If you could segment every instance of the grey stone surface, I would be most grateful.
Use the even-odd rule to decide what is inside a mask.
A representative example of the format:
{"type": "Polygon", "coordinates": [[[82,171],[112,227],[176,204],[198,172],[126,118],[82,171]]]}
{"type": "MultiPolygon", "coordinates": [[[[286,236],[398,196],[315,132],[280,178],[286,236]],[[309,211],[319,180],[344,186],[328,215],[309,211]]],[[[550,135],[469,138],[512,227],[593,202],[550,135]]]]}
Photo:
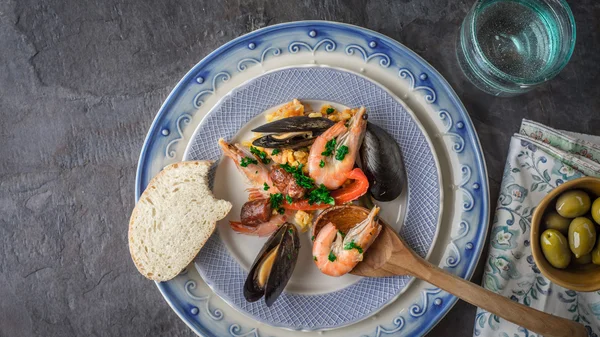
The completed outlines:
{"type": "MultiPolygon", "coordinates": [[[[0,9],[0,207],[0,337],[27,336],[188,336],[194,335],[169,308],[153,284],[138,274],[129,257],[127,242],[127,221],[134,204],[134,179],[136,163],[145,134],[162,101],[185,72],[214,48],[244,33],[270,24],[303,19],[320,19],[347,22],[373,29],[401,41],[435,66],[454,87],[470,113],[481,140],[488,165],[492,199],[496,200],[509,139],[524,116],[563,129],[595,134],[600,134],[600,91],[597,83],[600,71],[600,2],[592,0],[570,1],[577,23],[577,46],[571,62],[556,79],[529,94],[509,99],[494,98],[478,91],[468,83],[458,67],[454,54],[454,36],[472,0],[295,1],[291,0],[173,1],[1,0],[0,9]]],[[[471,336],[475,309],[460,301],[429,336],[471,336]]],[[[481,267],[474,280],[480,282],[481,267]]]]}

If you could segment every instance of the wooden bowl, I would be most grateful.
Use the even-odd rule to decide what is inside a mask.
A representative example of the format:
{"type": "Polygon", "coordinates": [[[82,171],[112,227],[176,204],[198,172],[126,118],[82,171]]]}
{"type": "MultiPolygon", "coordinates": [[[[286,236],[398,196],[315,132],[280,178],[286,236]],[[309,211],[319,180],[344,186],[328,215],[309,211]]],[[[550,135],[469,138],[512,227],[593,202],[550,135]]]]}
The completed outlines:
{"type": "Polygon", "coordinates": [[[534,260],[541,273],[554,283],[571,290],[588,292],[600,290],[600,265],[589,264],[584,266],[576,266],[572,263],[565,269],[558,269],[553,267],[545,258],[541,249],[540,241],[540,237],[545,229],[542,223],[542,219],[547,210],[552,209],[555,205],[555,200],[561,194],[569,190],[577,189],[586,191],[590,196],[592,203],[596,198],[600,196],[600,178],[584,177],[573,180],[560,185],[549,193],[540,203],[534,212],[531,223],[530,240],[534,260]]]}

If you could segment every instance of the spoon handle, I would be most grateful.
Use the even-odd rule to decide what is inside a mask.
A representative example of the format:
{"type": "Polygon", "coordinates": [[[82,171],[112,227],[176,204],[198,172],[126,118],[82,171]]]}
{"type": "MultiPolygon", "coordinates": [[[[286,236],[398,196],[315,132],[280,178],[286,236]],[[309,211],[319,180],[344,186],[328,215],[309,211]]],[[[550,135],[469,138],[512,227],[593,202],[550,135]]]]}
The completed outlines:
{"type": "Polygon", "coordinates": [[[564,336],[575,337],[587,337],[588,333],[583,325],[569,320],[540,311],[515,302],[505,297],[487,290],[473,283],[446,272],[422,259],[418,258],[419,263],[412,263],[409,269],[399,261],[398,267],[418,278],[428,282],[472,304],[529,330],[547,337],[560,337],[564,336]]]}

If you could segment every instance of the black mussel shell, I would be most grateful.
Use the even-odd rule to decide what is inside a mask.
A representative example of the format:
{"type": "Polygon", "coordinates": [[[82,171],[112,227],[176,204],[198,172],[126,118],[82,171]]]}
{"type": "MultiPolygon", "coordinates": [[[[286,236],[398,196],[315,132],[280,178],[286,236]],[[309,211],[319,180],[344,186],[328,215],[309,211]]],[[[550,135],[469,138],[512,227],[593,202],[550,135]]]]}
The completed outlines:
{"type": "Polygon", "coordinates": [[[252,143],[254,146],[268,148],[277,148],[296,149],[310,146],[314,142],[317,137],[316,135],[297,135],[293,137],[282,139],[278,139],[272,135],[268,135],[255,139],[252,143]]]}
{"type": "Polygon", "coordinates": [[[292,224],[286,223],[285,233],[282,241],[277,259],[274,264],[265,289],[265,302],[267,306],[271,306],[281,294],[291,277],[296,264],[300,248],[300,242],[296,227],[292,224]]]}
{"type": "Polygon", "coordinates": [[[295,226],[289,223],[285,223],[269,238],[257,256],[250,270],[244,286],[244,295],[247,301],[252,302],[256,301],[264,296],[266,305],[270,306],[274,303],[286,286],[294,270],[300,248],[300,240],[295,226]],[[261,264],[261,262],[275,247],[279,247],[268,278],[264,287],[260,287],[256,281],[257,271],[261,264]]]}
{"type": "Polygon", "coordinates": [[[363,142],[360,149],[360,157],[363,170],[369,181],[369,191],[375,200],[382,201],[390,201],[395,199],[401,194],[405,180],[405,171],[400,149],[395,139],[391,136],[382,128],[372,123],[368,123],[363,142]]]}
{"type": "Polygon", "coordinates": [[[305,116],[297,116],[285,118],[268,123],[251,130],[254,132],[267,133],[282,133],[287,132],[310,131],[314,133],[322,133],[336,123],[326,118],[312,118],[305,116]]]}

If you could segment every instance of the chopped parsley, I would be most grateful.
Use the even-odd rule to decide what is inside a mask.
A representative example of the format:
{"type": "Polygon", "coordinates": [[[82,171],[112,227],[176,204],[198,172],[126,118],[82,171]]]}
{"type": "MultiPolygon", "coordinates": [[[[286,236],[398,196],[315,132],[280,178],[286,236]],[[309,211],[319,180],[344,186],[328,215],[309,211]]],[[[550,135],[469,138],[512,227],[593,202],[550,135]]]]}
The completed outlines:
{"type": "Polygon", "coordinates": [[[269,164],[271,160],[267,157],[267,153],[258,149],[257,147],[251,146],[250,148],[250,152],[259,158],[260,158],[261,162],[265,164],[269,164]]]}
{"type": "Polygon", "coordinates": [[[315,256],[313,256],[313,260],[316,261],[317,261],[317,257],[315,256]]]}
{"type": "Polygon", "coordinates": [[[338,230],[338,232],[342,237],[343,239],[345,236],[345,234],[340,230],[338,230]]]}
{"type": "Polygon", "coordinates": [[[296,171],[296,167],[294,167],[286,163],[287,164],[280,164],[280,167],[284,169],[286,172],[291,173],[295,173],[296,171]]]}
{"type": "Polygon", "coordinates": [[[290,195],[286,195],[286,200],[288,204],[292,204],[293,203],[293,199],[290,195]]]}
{"type": "Polygon", "coordinates": [[[250,164],[258,164],[258,161],[252,158],[248,157],[243,157],[240,163],[241,168],[242,167],[246,167],[250,164]]]}
{"type": "Polygon", "coordinates": [[[347,146],[343,145],[337,149],[337,150],[335,157],[336,160],[342,161],[344,158],[347,153],[348,155],[349,149],[347,146]]]}
{"type": "Polygon", "coordinates": [[[325,163],[322,159],[319,164],[319,167],[323,168],[325,165],[325,163]]]}
{"type": "Polygon", "coordinates": [[[281,207],[277,209],[277,211],[279,214],[283,214],[285,213],[285,209],[281,207]]]}
{"type": "Polygon", "coordinates": [[[281,204],[283,201],[283,196],[281,193],[277,193],[275,194],[270,194],[269,199],[270,205],[272,209],[277,209],[279,212],[279,208],[281,208],[281,204]]]}
{"type": "Polygon", "coordinates": [[[311,241],[314,241],[315,240],[315,236],[314,235],[311,237],[311,241]]]}
{"type": "Polygon", "coordinates": [[[280,153],[281,152],[280,149],[274,149],[271,154],[272,155],[276,155],[280,153]]]}
{"type": "Polygon", "coordinates": [[[328,114],[332,114],[331,113],[335,112],[335,109],[330,107],[326,109],[326,113],[328,114]]]}
{"type": "Polygon", "coordinates": [[[328,259],[330,262],[334,262],[337,258],[335,254],[334,255],[333,251],[330,251],[329,256],[328,254],[328,259]]]}
{"type": "Polygon", "coordinates": [[[313,190],[309,192],[308,199],[308,203],[311,205],[316,203],[317,204],[329,204],[333,205],[335,204],[335,200],[331,196],[329,191],[322,183],[318,188],[313,190]]]}
{"type": "Polygon", "coordinates": [[[265,181],[263,189],[266,191],[268,191],[270,187],[269,186],[265,181]]]}
{"type": "Polygon", "coordinates": [[[335,138],[328,141],[325,146],[325,151],[322,152],[321,155],[326,156],[330,156],[334,153],[336,144],[336,140],[335,138]]]}
{"type": "Polygon", "coordinates": [[[303,164],[301,164],[296,167],[294,167],[288,164],[282,164],[279,166],[289,173],[292,173],[295,179],[297,184],[302,187],[305,188],[309,189],[314,187],[314,180],[311,178],[305,175],[304,174],[302,170],[303,164]]]}
{"type": "Polygon", "coordinates": [[[288,232],[291,234],[293,234],[293,230],[292,229],[288,229],[288,232]]]}
{"type": "Polygon", "coordinates": [[[291,254],[288,253],[287,256],[290,261],[291,259],[291,254]]]}
{"type": "Polygon", "coordinates": [[[346,250],[357,249],[360,254],[364,253],[363,252],[363,249],[352,240],[351,242],[345,244],[343,248],[346,250]]]}
{"type": "Polygon", "coordinates": [[[298,185],[305,188],[313,188],[314,186],[314,180],[311,178],[301,173],[296,173],[298,174],[294,174],[294,176],[298,185]]]}

